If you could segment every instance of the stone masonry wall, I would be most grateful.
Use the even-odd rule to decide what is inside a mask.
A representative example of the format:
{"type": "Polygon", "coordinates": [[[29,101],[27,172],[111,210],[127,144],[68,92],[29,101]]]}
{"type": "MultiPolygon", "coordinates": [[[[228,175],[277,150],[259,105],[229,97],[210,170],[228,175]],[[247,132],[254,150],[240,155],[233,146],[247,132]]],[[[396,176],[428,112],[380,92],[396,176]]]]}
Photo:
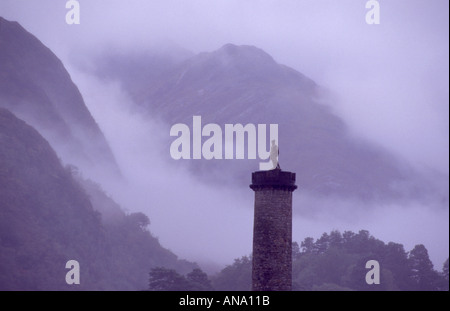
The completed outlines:
{"type": "Polygon", "coordinates": [[[292,190],[278,189],[270,187],[255,189],[254,229],[253,246],[253,258],[252,287],[253,291],[288,291],[292,289],[292,190]]]}

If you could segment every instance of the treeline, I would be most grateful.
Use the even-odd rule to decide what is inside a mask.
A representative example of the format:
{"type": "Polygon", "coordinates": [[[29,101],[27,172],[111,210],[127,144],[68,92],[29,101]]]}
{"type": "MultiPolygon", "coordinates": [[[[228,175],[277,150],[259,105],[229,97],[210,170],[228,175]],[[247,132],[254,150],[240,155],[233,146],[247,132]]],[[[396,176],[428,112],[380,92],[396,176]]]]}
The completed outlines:
{"type": "MultiPolygon", "coordinates": [[[[441,271],[435,270],[424,245],[416,245],[410,252],[406,252],[402,244],[390,242],[386,244],[370,235],[368,231],[362,230],[357,233],[346,231],[342,234],[338,231],[333,231],[329,234],[325,232],[317,241],[310,237],[306,238],[300,245],[293,243],[293,290],[300,291],[373,291],[449,291],[449,272],[448,268],[449,260],[445,262],[441,271]],[[380,265],[380,284],[372,285],[367,284],[365,278],[367,272],[366,263],[370,260],[377,260],[380,265]]],[[[227,291],[243,291],[251,289],[251,277],[252,263],[251,256],[243,256],[235,261],[209,280],[202,274],[201,284],[211,286],[214,290],[227,291]]],[[[150,274],[150,290],[195,290],[188,282],[179,282],[186,287],[169,288],[167,284],[173,284],[175,276],[172,272],[171,282],[166,282],[169,276],[167,273],[157,274],[157,270],[153,270],[150,274]]],[[[192,277],[177,275],[183,279],[188,280],[192,277]]]]}
{"type": "Polygon", "coordinates": [[[293,256],[293,285],[295,290],[395,290],[412,291],[421,290],[425,291],[448,290],[448,258],[441,273],[435,270],[424,245],[416,245],[410,252],[406,252],[402,244],[391,242],[386,244],[370,235],[368,231],[362,230],[357,233],[346,231],[342,234],[338,231],[333,231],[329,234],[325,233],[316,241],[312,238],[306,238],[299,247],[294,247],[293,256]],[[366,283],[365,276],[368,270],[365,265],[368,260],[377,260],[380,265],[380,285],[370,285],[366,283]]]}

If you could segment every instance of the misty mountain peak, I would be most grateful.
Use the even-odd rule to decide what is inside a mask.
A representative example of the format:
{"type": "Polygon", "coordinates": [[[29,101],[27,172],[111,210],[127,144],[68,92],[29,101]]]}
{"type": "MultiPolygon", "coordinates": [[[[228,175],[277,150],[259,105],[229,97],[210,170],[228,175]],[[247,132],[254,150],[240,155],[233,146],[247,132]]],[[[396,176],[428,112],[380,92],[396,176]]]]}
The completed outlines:
{"type": "Polygon", "coordinates": [[[250,45],[236,45],[229,43],[214,51],[200,53],[188,59],[172,72],[176,72],[175,84],[179,86],[188,87],[196,87],[203,89],[203,85],[208,85],[216,82],[218,87],[230,87],[238,85],[243,85],[261,83],[271,87],[275,85],[295,84],[305,90],[314,87],[315,83],[300,73],[286,66],[279,64],[267,53],[261,49],[250,45]]]}
{"type": "Polygon", "coordinates": [[[268,64],[275,64],[275,62],[271,56],[261,49],[254,46],[246,45],[240,45],[240,46],[229,43],[223,46],[214,53],[220,57],[226,57],[232,60],[238,61],[253,62],[260,62],[268,64]]]}
{"type": "Polygon", "coordinates": [[[271,56],[262,50],[256,47],[248,45],[236,45],[228,43],[217,50],[210,52],[201,53],[191,59],[191,65],[196,66],[201,66],[207,70],[212,70],[226,72],[229,74],[236,75],[236,74],[245,75],[249,74],[253,76],[256,73],[261,74],[261,73],[274,70],[278,65],[271,56]]]}

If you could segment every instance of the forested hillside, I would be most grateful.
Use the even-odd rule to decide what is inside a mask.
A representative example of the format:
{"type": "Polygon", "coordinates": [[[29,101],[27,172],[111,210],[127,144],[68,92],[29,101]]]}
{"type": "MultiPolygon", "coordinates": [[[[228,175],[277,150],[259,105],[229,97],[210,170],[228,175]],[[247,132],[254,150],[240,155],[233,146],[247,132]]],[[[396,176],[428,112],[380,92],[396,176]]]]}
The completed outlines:
{"type": "Polygon", "coordinates": [[[177,256],[162,247],[148,229],[150,222],[147,216],[141,213],[126,214],[111,199],[106,196],[98,185],[88,181],[83,182],[85,189],[79,183],[80,178],[71,167],[64,168],[48,142],[34,129],[5,109],[0,109],[0,290],[139,290],[147,288],[147,273],[153,266],[166,266],[185,273],[196,267],[193,263],[178,260],[177,256]],[[81,285],[68,286],[65,281],[65,276],[68,271],[65,266],[68,260],[77,260],[80,264],[81,285]],[[102,214],[96,210],[104,211],[109,208],[112,212],[102,220],[102,214]]]}

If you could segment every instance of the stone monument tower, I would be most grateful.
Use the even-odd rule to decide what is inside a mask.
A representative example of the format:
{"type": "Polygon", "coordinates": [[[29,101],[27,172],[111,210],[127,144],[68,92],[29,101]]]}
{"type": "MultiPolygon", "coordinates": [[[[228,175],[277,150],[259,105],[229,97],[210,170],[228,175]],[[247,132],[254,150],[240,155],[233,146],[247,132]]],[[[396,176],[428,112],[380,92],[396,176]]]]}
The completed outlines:
{"type": "Polygon", "coordinates": [[[252,291],[290,291],[292,288],[292,193],[297,187],[295,184],[295,173],[283,171],[277,165],[274,169],[266,171],[257,171],[252,173],[252,183],[250,187],[255,193],[254,218],[253,245],[252,280],[252,291]]]}

